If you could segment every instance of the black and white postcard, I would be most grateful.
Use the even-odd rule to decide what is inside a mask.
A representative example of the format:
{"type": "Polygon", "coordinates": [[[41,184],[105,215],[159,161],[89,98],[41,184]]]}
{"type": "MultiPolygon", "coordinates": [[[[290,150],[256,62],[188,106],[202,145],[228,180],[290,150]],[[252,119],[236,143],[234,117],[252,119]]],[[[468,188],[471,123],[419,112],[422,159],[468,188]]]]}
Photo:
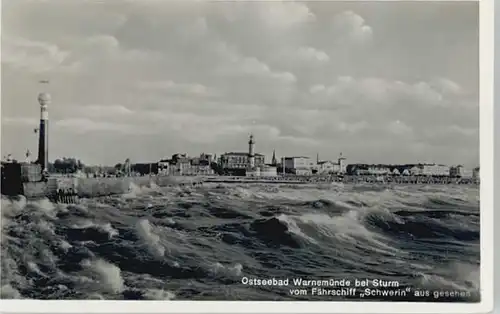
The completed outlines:
{"type": "Polygon", "coordinates": [[[291,313],[300,312],[467,313],[492,310],[493,173],[492,141],[493,1],[259,1],[3,0],[2,4],[1,53],[1,310],[8,312],[212,312],[223,313],[256,312],[291,313]]]}

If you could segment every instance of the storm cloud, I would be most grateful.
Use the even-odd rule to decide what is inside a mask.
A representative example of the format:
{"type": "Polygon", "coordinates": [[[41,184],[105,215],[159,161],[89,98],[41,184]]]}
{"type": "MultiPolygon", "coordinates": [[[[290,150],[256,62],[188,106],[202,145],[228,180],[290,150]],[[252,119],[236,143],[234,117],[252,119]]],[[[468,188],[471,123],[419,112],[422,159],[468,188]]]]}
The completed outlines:
{"type": "Polygon", "coordinates": [[[479,59],[478,4],[474,2],[308,2],[104,1],[37,1],[2,0],[2,151],[20,158],[28,148],[35,152],[37,141],[33,129],[37,124],[39,108],[35,97],[43,89],[52,94],[53,102],[50,106],[50,159],[65,156],[77,156],[87,163],[113,164],[129,158],[134,161],[153,161],[177,152],[186,152],[193,155],[205,152],[245,151],[248,134],[255,134],[257,151],[270,156],[275,148],[277,155],[319,155],[324,159],[334,159],[341,153],[351,162],[393,163],[432,162],[477,166],[479,151],[479,59]],[[51,80],[48,86],[39,85],[38,80],[51,80]]]}

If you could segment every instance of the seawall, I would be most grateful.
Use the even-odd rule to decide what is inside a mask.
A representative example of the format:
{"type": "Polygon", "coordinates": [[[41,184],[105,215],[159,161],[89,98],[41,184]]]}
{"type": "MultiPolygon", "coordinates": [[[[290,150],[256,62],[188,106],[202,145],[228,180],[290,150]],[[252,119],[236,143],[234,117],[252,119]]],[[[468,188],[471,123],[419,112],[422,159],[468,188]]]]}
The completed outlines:
{"type": "Polygon", "coordinates": [[[52,177],[46,182],[29,182],[23,184],[24,194],[27,197],[51,197],[56,195],[58,190],[62,190],[66,193],[73,191],[80,197],[95,197],[119,194],[123,194],[129,192],[131,184],[142,186],[148,185],[152,183],[162,187],[167,186],[172,186],[195,185],[204,181],[199,177],[169,176],[143,176],[141,177],[124,177],[102,178],[83,178],[61,177],[52,177]]]}
{"type": "Polygon", "coordinates": [[[360,184],[368,183],[369,184],[402,184],[406,185],[417,184],[431,184],[435,185],[454,184],[479,185],[479,179],[467,178],[437,177],[415,176],[359,176],[347,175],[345,176],[294,176],[256,177],[210,177],[205,180],[205,182],[217,183],[238,183],[247,184],[249,183],[260,184],[325,184],[337,182],[337,183],[360,184]]]}
{"type": "Polygon", "coordinates": [[[478,185],[480,180],[472,179],[464,179],[444,177],[439,178],[410,176],[406,177],[400,176],[394,177],[390,176],[380,177],[371,176],[317,177],[302,177],[298,176],[276,177],[254,177],[192,176],[142,176],[140,177],[96,178],[84,178],[56,177],[50,178],[48,182],[31,182],[23,184],[24,194],[27,197],[55,197],[60,189],[66,193],[88,198],[118,194],[123,194],[128,192],[132,183],[138,186],[145,186],[151,184],[155,184],[161,187],[172,186],[190,186],[197,185],[203,182],[220,183],[273,184],[321,184],[337,182],[342,183],[358,184],[362,183],[377,184],[457,184],[478,185]]]}
{"type": "Polygon", "coordinates": [[[131,184],[134,184],[138,186],[145,186],[151,184],[151,183],[163,187],[171,185],[173,186],[198,184],[202,182],[201,178],[195,177],[169,176],[145,176],[141,177],[132,177],[110,178],[91,178],[79,179],[77,185],[77,195],[83,197],[92,197],[128,193],[131,184]]]}

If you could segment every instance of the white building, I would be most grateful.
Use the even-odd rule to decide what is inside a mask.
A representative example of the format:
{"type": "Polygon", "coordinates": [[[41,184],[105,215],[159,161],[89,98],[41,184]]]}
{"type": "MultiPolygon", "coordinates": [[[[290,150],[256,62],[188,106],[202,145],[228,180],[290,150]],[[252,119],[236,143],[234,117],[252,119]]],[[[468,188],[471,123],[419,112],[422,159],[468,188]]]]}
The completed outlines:
{"type": "Polygon", "coordinates": [[[340,172],[340,168],[338,164],[331,161],[320,161],[317,165],[317,170],[319,174],[331,174],[340,172]]]}
{"type": "Polygon", "coordinates": [[[409,174],[413,176],[422,175],[423,173],[423,167],[419,166],[413,166],[413,167],[409,169],[409,174]]]}
{"type": "MultiPolygon", "coordinates": [[[[222,168],[227,169],[248,169],[250,166],[250,161],[248,153],[240,152],[231,152],[229,153],[225,153],[220,156],[220,161],[222,168]]],[[[264,164],[265,159],[265,155],[255,153],[253,159],[254,166],[259,166],[264,164]]]]}
{"type": "Polygon", "coordinates": [[[479,179],[480,177],[480,167],[477,167],[473,169],[472,173],[472,177],[475,179],[479,179]]]}
{"type": "Polygon", "coordinates": [[[450,174],[450,167],[445,165],[435,164],[420,164],[412,167],[410,170],[411,175],[437,176],[449,176],[450,174]]]}
{"type": "Polygon", "coordinates": [[[310,176],[313,174],[312,170],[314,169],[308,169],[304,168],[300,169],[301,168],[294,168],[296,169],[292,169],[292,173],[299,176],[310,176]]]}
{"type": "Polygon", "coordinates": [[[214,173],[208,160],[203,159],[198,157],[192,158],[188,157],[187,154],[176,154],[172,156],[172,159],[163,159],[158,162],[158,173],[164,175],[213,175],[214,173]]]}
{"type": "Polygon", "coordinates": [[[473,174],[473,170],[465,168],[464,168],[462,172],[462,176],[460,177],[465,178],[473,178],[474,172],[473,174]]]}
{"type": "Polygon", "coordinates": [[[312,161],[309,157],[299,156],[295,157],[285,157],[284,159],[284,163],[286,171],[287,172],[292,173],[298,175],[312,175],[313,168],[314,169],[316,169],[317,165],[316,163],[312,161]]]}
{"type": "Polygon", "coordinates": [[[472,170],[468,169],[461,165],[457,165],[459,166],[451,167],[450,170],[450,176],[453,177],[471,178],[474,177],[474,170],[472,170]]]}
{"type": "Polygon", "coordinates": [[[342,153],[336,162],[332,161],[319,161],[319,155],[318,157],[317,164],[314,168],[317,170],[318,174],[330,174],[345,173],[346,171],[346,166],[347,168],[346,161],[345,163],[346,158],[342,158],[342,153]]]}
{"type": "Polygon", "coordinates": [[[159,174],[161,174],[166,175],[171,173],[169,173],[171,166],[170,168],[171,160],[167,159],[163,159],[158,162],[158,170],[159,174]]]}
{"type": "Polygon", "coordinates": [[[389,174],[391,173],[390,168],[386,167],[388,166],[378,165],[372,165],[368,167],[368,173],[372,175],[384,175],[389,174]]]}
{"type": "Polygon", "coordinates": [[[253,169],[249,169],[245,172],[245,176],[250,177],[260,177],[261,175],[260,168],[258,167],[253,169]]]}
{"type": "Polygon", "coordinates": [[[424,164],[423,167],[423,175],[436,176],[449,176],[450,171],[450,167],[445,165],[435,164],[424,164]]]}
{"type": "Polygon", "coordinates": [[[308,169],[312,169],[315,165],[315,164],[309,157],[299,156],[297,157],[285,157],[285,168],[288,169],[299,169],[303,168],[308,169]]]}
{"type": "Polygon", "coordinates": [[[346,173],[347,164],[346,163],[346,158],[342,157],[342,153],[338,160],[339,172],[342,173],[346,173]]]}
{"type": "Polygon", "coordinates": [[[261,166],[254,168],[256,169],[246,171],[246,176],[251,177],[276,177],[277,175],[277,169],[275,166],[265,165],[261,165],[261,166]]]}
{"type": "Polygon", "coordinates": [[[456,165],[458,166],[454,166],[450,167],[450,170],[449,175],[452,177],[462,177],[464,169],[465,168],[461,165],[456,165]]]}
{"type": "Polygon", "coordinates": [[[268,165],[264,165],[260,167],[260,175],[264,177],[273,177],[277,176],[277,167],[268,165]]]}

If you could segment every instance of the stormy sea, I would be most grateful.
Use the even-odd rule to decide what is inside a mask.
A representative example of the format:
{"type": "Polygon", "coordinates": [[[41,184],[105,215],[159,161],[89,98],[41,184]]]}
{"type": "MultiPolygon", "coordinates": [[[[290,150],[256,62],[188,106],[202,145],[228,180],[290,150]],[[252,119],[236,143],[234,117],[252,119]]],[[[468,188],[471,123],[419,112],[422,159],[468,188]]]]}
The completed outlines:
{"type": "Polygon", "coordinates": [[[170,300],[316,300],[320,301],[347,300],[370,300],[479,302],[480,231],[479,224],[479,190],[477,186],[442,185],[422,186],[343,185],[303,186],[213,184],[199,187],[163,188],[153,185],[143,187],[131,186],[129,194],[93,199],[84,199],[77,205],[54,204],[46,200],[28,201],[24,198],[10,199],[2,198],[1,279],[1,298],[42,299],[170,300]],[[312,293],[312,288],[319,286],[325,294],[312,293]]]}

